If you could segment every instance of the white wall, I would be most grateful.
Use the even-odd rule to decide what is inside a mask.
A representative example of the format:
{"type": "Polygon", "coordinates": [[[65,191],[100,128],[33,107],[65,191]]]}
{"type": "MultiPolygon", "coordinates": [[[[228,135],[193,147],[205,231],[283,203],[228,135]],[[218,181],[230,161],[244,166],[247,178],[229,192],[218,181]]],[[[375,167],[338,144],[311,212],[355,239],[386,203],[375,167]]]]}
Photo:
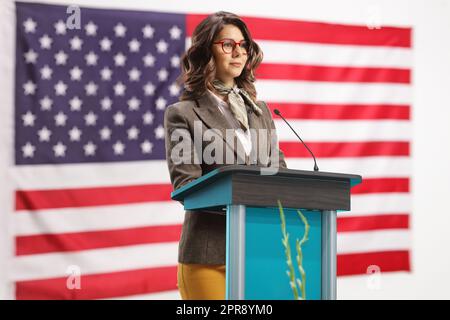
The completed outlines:
{"type": "MultiPolygon", "coordinates": [[[[381,1],[363,0],[309,0],[246,1],[238,0],[216,1],[142,0],[111,0],[103,2],[102,6],[131,9],[140,9],[198,13],[225,10],[244,15],[287,18],[329,22],[365,24],[370,14],[378,11],[382,25],[401,26],[410,26],[414,27],[413,106],[412,119],[414,132],[412,149],[413,161],[412,192],[414,198],[412,220],[413,238],[412,259],[413,273],[393,273],[380,276],[380,289],[371,290],[366,276],[348,277],[338,279],[338,298],[343,299],[409,299],[450,298],[450,250],[446,247],[450,242],[450,212],[447,201],[450,197],[450,113],[450,0],[385,0],[381,1]]],[[[64,1],[52,1],[46,3],[71,3],[86,6],[91,5],[92,0],[64,1]]],[[[0,12],[2,19],[5,12],[0,12]]]]}

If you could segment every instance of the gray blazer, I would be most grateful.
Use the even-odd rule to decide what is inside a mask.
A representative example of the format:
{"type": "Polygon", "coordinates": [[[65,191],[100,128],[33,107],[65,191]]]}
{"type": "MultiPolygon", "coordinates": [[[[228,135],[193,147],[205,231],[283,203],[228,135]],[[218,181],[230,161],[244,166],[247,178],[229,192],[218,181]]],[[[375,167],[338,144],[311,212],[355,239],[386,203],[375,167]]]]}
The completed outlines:
{"type": "MultiPolygon", "coordinates": [[[[165,111],[164,120],[166,156],[171,182],[175,190],[218,167],[231,164],[225,162],[225,155],[227,151],[234,155],[234,164],[258,165],[266,167],[271,165],[270,161],[265,163],[261,162],[262,157],[258,157],[255,163],[251,163],[248,156],[238,159],[238,152],[225,141],[225,129],[232,129],[225,117],[218,109],[216,100],[208,92],[199,99],[195,101],[188,100],[169,105],[165,111]],[[173,129],[186,129],[192,140],[194,135],[194,121],[200,121],[203,132],[208,129],[217,129],[222,133],[223,141],[223,150],[224,159],[223,164],[217,163],[208,164],[203,161],[200,165],[193,162],[194,152],[194,147],[192,142],[191,164],[175,164],[171,158],[172,150],[178,142],[170,139],[173,129]]],[[[226,236],[226,217],[224,213],[203,210],[199,211],[186,210],[182,230],[181,238],[179,243],[178,262],[193,264],[225,264],[226,236]]],[[[250,128],[259,129],[275,129],[271,113],[264,101],[257,101],[264,114],[259,116],[248,108],[248,119],[250,128]]],[[[279,149],[272,151],[270,147],[270,138],[267,136],[267,158],[273,152],[279,152],[279,166],[286,168],[286,165],[283,152],[279,149]]],[[[211,141],[202,141],[202,151],[208,145],[211,141]]],[[[234,145],[239,143],[238,138],[234,136],[234,145]]],[[[257,139],[251,143],[258,143],[257,139]]]]}

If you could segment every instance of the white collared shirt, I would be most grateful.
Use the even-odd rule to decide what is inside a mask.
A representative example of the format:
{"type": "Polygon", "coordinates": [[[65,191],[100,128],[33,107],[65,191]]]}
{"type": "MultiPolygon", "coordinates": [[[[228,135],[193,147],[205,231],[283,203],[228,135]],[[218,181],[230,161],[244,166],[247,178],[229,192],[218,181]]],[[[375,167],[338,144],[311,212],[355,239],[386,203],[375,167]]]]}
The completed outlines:
{"type": "Polygon", "coordinates": [[[252,148],[252,143],[250,129],[244,132],[239,123],[231,111],[227,102],[224,101],[214,93],[211,90],[207,89],[210,94],[214,97],[217,102],[217,106],[220,111],[225,117],[235,130],[237,136],[242,145],[247,156],[249,156],[252,148]]]}

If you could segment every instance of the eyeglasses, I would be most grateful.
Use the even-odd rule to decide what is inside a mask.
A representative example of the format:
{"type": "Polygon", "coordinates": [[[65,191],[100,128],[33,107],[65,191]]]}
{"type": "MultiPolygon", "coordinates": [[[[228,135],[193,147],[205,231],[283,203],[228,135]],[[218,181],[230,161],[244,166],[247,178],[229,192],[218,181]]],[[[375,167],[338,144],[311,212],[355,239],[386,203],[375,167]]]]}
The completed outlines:
{"type": "Polygon", "coordinates": [[[247,53],[249,49],[249,45],[248,41],[244,40],[239,41],[241,42],[236,42],[232,39],[223,39],[223,40],[215,42],[212,43],[215,44],[220,44],[222,45],[222,49],[224,53],[228,54],[232,53],[235,49],[238,44],[243,54],[247,54],[247,53]]]}

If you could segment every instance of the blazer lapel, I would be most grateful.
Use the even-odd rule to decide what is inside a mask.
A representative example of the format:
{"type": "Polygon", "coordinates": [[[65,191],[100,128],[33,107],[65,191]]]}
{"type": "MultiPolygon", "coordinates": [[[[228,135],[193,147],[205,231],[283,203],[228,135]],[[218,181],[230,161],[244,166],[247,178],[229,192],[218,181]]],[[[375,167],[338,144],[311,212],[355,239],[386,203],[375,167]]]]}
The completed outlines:
{"type": "MultiPolygon", "coordinates": [[[[256,148],[256,147],[261,145],[259,139],[260,129],[262,129],[266,130],[267,134],[266,141],[266,148],[267,152],[269,152],[270,142],[269,137],[270,139],[270,132],[267,130],[270,130],[270,126],[266,126],[265,121],[264,115],[262,115],[258,116],[258,115],[251,111],[248,114],[249,127],[256,130],[255,131],[256,135],[255,140],[252,140],[252,147],[256,148]]],[[[259,154],[257,154],[257,159],[259,165],[260,163],[259,154]]],[[[259,152],[258,148],[255,152],[259,152]]],[[[249,158],[248,161],[250,161],[249,158]]]]}
{"type": "Polygon", "coordinates": [[[213,129],[225,130],[228,126],[225,116],[221,113],[217,107],[215,102],[209,94],[205,93],[202,97],[197,100],[199,104],[193,109],[209,129],[213,129]]]}

